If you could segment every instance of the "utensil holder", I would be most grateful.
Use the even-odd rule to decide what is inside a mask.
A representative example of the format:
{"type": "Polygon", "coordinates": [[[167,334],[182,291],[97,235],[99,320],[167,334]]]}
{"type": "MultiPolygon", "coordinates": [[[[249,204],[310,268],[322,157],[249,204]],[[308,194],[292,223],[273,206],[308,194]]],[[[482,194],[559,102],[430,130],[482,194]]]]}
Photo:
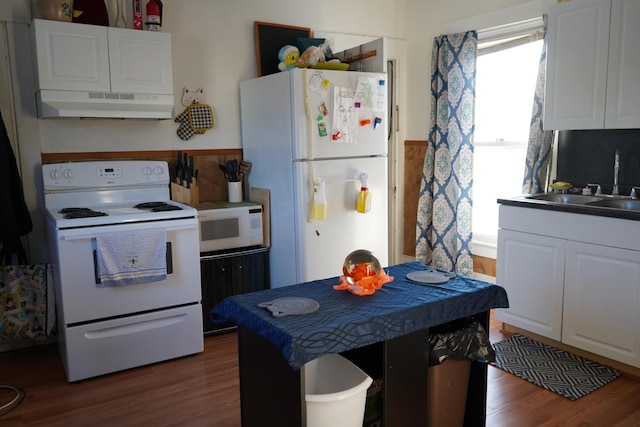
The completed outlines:
{"type": "Polygon", "coordinates": [[[241,202],[243,198],[242,195],[242,181],[228,181],[228,201],[232,203],[236,203],[241,202]]]}
{"type": "Polygon", "coordinates": [[[171,182],[171,200],[188,205],[196,208],[199,204],[199,188],[196,183],[193,178],[189,188],[183,185],[177,183],[171,182]]]}

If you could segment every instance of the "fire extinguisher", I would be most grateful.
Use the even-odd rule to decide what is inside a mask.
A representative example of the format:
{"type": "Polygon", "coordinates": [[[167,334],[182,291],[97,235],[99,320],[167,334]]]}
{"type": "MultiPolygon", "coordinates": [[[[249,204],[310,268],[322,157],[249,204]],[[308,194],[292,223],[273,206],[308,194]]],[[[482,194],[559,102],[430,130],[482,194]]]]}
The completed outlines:
{"type": "Polygon", "coordinates": [[[146,29],[150,31],[159,31],[162,24],[162,4],[161,0],[150,0],[146,6],[147,19],[146,24],[146,29]]]}

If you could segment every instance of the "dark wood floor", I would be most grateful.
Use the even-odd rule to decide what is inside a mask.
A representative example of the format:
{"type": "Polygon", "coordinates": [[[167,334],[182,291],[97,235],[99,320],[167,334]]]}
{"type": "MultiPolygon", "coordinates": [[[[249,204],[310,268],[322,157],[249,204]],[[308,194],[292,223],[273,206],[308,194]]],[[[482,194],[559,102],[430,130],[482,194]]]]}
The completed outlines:
{"type": "MultiPolygon", "coordinates": [[[[206,337],[205,351],[200,354],[70,384],[66,382],[62,366],[55,347],[51,346],[0,354],[0,385],[9,385],[23,390],[26,394],[20,405],[9,411],[0,409],[0,427],[32,426],[200,426],[233,427],[240,426],[239,396],[236,332],[206,337]]],[[[564,426],[640,426],[640,380],[623,376],[595,392],[576,401],[571,401],[490,366],[489,371],[487,416],[487,427],[564,426]]],[[[497,323],[492,322],[491,339],[495,342],[504,338],[497,323]]],[[[0,406],[12,399],[11,392],[0,390],[0,406]]]]}

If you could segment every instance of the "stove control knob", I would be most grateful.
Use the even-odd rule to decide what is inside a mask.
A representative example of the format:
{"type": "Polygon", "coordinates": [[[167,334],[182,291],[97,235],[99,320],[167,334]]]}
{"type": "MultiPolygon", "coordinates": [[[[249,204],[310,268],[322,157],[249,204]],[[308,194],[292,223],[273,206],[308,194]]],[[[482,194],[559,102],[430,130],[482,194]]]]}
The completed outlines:
{"type": "Polygon", "coordinates": [[[164,173],[164,171],[162,167],[160,166],[156,166],[154,169],[155,176],[156,175],[163,175],[164,173]]]}
{"type": "Polygon", "coordinates": [[[56,169],[54,169],[50,171],[50,177],[54,180],[58,180],[62,177],[62,173],[58,170],[56,169]]]}
{"type": "Polygon", "coordinates": [[[145,176],[150,176],[153,172],[152,168],[148,166],[145,166],[142,170],[142,174],[145,176]]]}
{"type": "Polygon", "coordinates": [[[75,176],[75,171],[71,169],[65,169],[63,172],[63,174],[64,178],[69,179],[69,180],[74,178],[75,176]]]}

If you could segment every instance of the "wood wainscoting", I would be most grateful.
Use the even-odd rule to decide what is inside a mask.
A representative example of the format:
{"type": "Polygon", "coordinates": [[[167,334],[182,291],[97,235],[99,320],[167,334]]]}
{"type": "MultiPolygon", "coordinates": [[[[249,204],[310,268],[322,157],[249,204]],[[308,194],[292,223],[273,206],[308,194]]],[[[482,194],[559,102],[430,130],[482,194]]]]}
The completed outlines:
{"type": "MultiPolygon", "coordinates": [[[[404,194],[403,243],[403,255],[415,257],[416,228],[417,212],[421,182],[421,174],[427,147],[427,140],[407,140],[404,144],[404,194]]],[[[495,277],[496,273],[496,260],[494,259],[477,256],[473,255],[474,271],[485,275],[495,277]]]]}
{"type": "MultiPolygon", "coordinates": [[[[198,186],[200,202],[219,201],[227,200],[227,186],[222,172],[219,168],[219,164],[225,164],[229,160],[235,159],[241,163],[243,153],[242,149],[217,149],[213,150],[185,150],[181,152],[194,157],[194,168],[199,170],[198,186]]],[[[41,153],[41,159],[43,164],[79,161],[108,160],[150,160],[167,161],[170,168],[177,160],[178,150],[159,150],[155,151],[129,151],[95,152],[49,153],[41,153]]]]}
{"type": "Polygon", "coordinates": [[[421,178],[427,146],[427,141],[419,141],[409,140],[404,142],[404,187],[403,191],[404,201],[403,209],[404,213],[403,224],[403,255],[415,257],[417,212],[421,182],[421,178]]]}

